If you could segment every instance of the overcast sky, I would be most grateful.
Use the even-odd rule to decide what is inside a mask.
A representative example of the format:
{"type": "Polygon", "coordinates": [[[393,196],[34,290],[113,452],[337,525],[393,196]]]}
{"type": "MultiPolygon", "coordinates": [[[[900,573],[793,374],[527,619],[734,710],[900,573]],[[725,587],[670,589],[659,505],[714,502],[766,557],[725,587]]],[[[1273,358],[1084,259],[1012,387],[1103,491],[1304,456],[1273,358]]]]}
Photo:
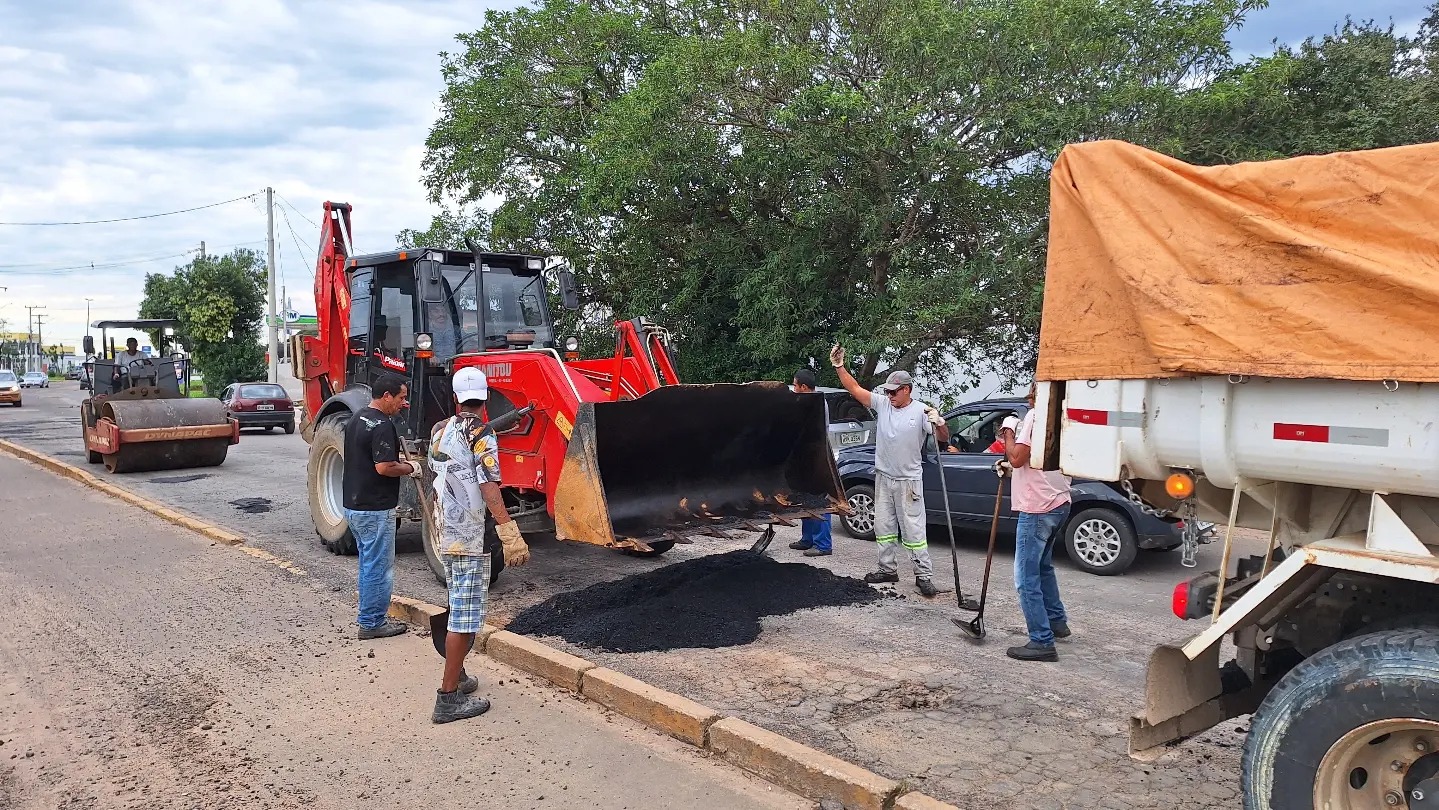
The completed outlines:
{"type": "MultiPolygon", "coordinates": [[[[177,210],[260,192],[267,184],[298,209],[277,220],[276,242],[282,276],[296,310],[313,313],[312,271],[318,232],[313,223],[325,198],[351,202],[357,250],[388,250],[400,228],[427,226],[432,211],[418,177],[423,145],[440,94],[439,52],[453,48],[454,34],[481,27],[485,8],[513,7],[517,2],[252,0],[224,4],[164,0],[0,0],[0,222],[43,222],[119,218],[177,210]]],[[[101,225],[41,227],[0,226],[0,288],[0,316],[12,331],[25,331],[26,305],[45,305],[45,341],[76,343],[84,332],[86,296],[93,298],[91,319],[135,317],[145,273],[170,270],[203,240],[212,253],[240,246],[264,249],[265,221],[261,197],[177,216],[101,225]]],[[[1240,52],[1268,52],[1270,39],[1292,42],[1329,31],[1348,12],[1414,29],[1427,4],[1421,0],[1275,0],[1233,37],[1240,52]]]]}

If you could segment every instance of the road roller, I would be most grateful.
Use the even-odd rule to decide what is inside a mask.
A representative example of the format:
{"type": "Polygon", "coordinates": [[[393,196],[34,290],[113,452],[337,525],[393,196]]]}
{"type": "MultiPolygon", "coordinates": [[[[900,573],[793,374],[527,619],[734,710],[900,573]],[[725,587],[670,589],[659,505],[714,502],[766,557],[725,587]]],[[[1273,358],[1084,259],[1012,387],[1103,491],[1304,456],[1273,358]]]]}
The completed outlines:
{"type": "MultiPolygon", "coordinates": [[[[109,473],[125,473],[216,466],[223,464],[230,446],[239,442],[239,423],[228,416],[222,403],[214,398],[189,399],[189,364],[181,354],[162,359],[118,352],[102,338],[102,357],[93,357],[93,340],[86,336],[87,367],[92,383],[92,396],[82,402],[81,411],[87,461],[93,464],[103,463],[109,473]]],[[[96,322],[102,329],[122,328],[146,330],[173,328],[177,322],[164,319],[96,322]]]]}

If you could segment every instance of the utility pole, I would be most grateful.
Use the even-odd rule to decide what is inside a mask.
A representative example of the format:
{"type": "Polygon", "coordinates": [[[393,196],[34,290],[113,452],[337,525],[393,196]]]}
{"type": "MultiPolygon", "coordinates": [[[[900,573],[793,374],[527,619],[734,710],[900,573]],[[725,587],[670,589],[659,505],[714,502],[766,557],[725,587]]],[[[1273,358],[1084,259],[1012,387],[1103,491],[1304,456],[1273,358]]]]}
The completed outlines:
{"type": "Polygon", "coordinates": [[[90,328],[91,319],[90,316],[91,311],[90,309],[93,299],[88,297],[84,299],[87,305],[86,310],[86,329],[85,334],[87,337],[91,335],[90,328]]]}
{"type": "Polygon", "coordinates": [[[47,358],[43,341],[43,315],[36,315],[36,340],[37,362],[37,368],[32,370],[44,370],[45,362],[47,358]]]}
{"type": "Polygon", "coordinates": [[[268,281],[268,297],[269,309],[267,321],[268,327],[267,331],[269,362],[268,380],[272,383],[278,383],[278,340],[276,319],[277,299],[274,236],[274,212],[273,189],[267,186],[266,191],[267,219],[268,281]]]}
{"type": "Polygon", "coordinates": [[[34,310],[47,308],[43,305],[30,305],[25,307],[27,310],[27,335],[26,358],[26,371],[34,370],[32,365],[35,356],[34,329],[34,310]]]}
{"type": "Polygon", "coordinates": [[[199,252],[198,254],[200,259],[206,259],[206,244],[204,240],[201,240],[199,248],[199,252]]]}

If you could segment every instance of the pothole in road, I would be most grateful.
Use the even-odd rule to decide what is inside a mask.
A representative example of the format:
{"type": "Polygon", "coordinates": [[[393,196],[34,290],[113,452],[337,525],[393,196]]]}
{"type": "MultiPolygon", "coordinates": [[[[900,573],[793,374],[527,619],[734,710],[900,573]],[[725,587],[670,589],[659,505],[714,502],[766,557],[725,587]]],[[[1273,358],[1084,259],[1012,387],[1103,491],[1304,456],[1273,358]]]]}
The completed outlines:
{"type": "Polygon", "coordinates": [[[148,483],[171,484],[190,482],[214,477],[211,473],[200,473],[198,474],[192,474],[175,476],[161,477],[149,479],[148,483]]]}
{"type": "Polygon", "coordinates": [[[744,550],[693,559],[610,582],[599,583],[578,591],[561,593],[520,613],[505,629],[521,634],[558,637],[580,646],[615,652],[641,652],[688,648],[721,648],[751,643],[761,634],[761,617],[784,615],[808,608],[863,605],[886,597],[859,579],[838,576],[828,570],[798,563],[784,563],[744,550]]]}
{"type": "Polygon", "coordinates": [[[228,503],[240,511],[251,514],[263,513],[271,511],[272,507],[272,503],[269,499],[263,498],[242,498],[228,503]]]}

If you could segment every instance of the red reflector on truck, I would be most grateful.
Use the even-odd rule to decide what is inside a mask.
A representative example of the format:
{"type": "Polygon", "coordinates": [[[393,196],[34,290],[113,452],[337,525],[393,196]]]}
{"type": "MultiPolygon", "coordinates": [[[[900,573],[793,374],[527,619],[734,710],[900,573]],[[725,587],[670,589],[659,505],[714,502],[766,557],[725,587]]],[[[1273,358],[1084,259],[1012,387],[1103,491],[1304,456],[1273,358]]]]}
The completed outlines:
{"type": "Polygon", "coordinates": [[[1329,426],[1275,423],[1273,437],[1278,440],[1298,441],[1320,443],[1329,443],[1329,426]]]}
{"type": "Polygon", "coordinates": [[[1182,620],[1188,619],[1189,593],[1189,581],[1183,581],[1176,585],[1172,594],[1172,611],[1176,617],[1182,620]]]}
{"type": "Polygon", "coordinates": [[[1071,408],[1067,412],[1068,418],[1072,421],[1088,424],[1099,425],[1108,425],[1108,411],[1098,410],[1071,408]]]}

